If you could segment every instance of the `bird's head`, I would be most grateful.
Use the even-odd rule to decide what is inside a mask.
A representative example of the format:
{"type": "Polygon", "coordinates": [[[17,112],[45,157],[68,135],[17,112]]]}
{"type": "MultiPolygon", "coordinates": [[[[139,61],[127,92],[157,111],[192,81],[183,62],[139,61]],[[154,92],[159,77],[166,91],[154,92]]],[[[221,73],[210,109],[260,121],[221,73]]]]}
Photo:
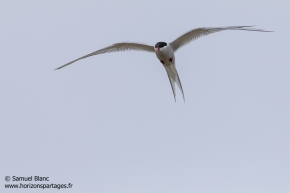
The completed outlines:
{"type": "Polygon", "coordinates": [[[161,50],[163,50],[161,49],[167,46],[167,43],[165,42],[158,42],[157,44],[156,42],[155,48],[155,52],[157,52],[161,50]]]}

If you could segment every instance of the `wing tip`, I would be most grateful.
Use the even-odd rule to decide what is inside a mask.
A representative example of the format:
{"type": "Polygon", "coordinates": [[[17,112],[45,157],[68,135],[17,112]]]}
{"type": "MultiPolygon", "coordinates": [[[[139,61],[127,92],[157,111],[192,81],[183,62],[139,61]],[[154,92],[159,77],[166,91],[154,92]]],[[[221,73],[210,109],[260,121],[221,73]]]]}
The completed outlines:
{"type": "Polygon", "coordinates": [[[246,30],[253,31],[268,32],[273,32],[275,31],[271,31],[262,29],[254,28],[256,25],[252,25],[248,26],[235,26],[235,27],[246,30]]]}
{"type": "Polygon", "coordinates": [[[54,69],[54,71],[58,70],[66,66],[65,64],[64,66],[60,66],[60,67],[54,69]]]}

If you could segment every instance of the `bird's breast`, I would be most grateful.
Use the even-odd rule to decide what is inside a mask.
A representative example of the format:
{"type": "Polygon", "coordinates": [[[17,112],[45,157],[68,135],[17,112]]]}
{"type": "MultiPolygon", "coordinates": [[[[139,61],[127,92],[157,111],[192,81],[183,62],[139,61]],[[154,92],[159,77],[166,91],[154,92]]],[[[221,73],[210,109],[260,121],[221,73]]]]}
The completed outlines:
{"type": "Polygon", "coordinates": [[[166,46],[168,47],[165,47],[156,52],[155,52],[158,59],[161,60],[168,60],[174,56],[174,53],[171,47],[170,46],[166,46]]]}

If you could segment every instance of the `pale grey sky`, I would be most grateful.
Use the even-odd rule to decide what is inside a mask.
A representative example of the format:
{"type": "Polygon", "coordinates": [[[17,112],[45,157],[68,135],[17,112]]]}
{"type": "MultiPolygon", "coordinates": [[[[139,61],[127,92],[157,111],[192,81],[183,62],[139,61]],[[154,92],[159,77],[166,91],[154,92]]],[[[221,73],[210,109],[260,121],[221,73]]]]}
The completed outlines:
{"type": "MultiPolygon", "coordinates": [[[[290,32],[289,13],[290,2],[286,0],[270,1],[261,0],[179,1],[164,0],[128,1],[21,1],[7,0],[0,3],[0,65],[1,69],[0,84],[0,125],[1,131],[0,140],[1,166],[0,171],[2,182],[0,192],[43,192],[43,189],[5,189],[5,176],[49,176],[51,183],[73,183],[73,188],[59,190],[60,192],[129,193],[173,193],[177,192],[220,193],[274,193],[290,193],[290,81],[289,36],[290,32]],[[198,39],[176,52],[176,64],[185,94],[185,105],[178,89],[175,103],[165,70],[154,54],[133,51],[99,55],[82,60],[58,71],[52,71],[57,67],[79,57],[114,43],[125,41],[139,42],[154,45],[159,41],[171,41],[191,29],[201,27],[218,27],[233,25],[254,25],[258,28],[276,31],[272,33],[229,31],[214,34],[198,39]]],[[[48,189],[44,192],[54,192],[58,190],[48,189]]]]}

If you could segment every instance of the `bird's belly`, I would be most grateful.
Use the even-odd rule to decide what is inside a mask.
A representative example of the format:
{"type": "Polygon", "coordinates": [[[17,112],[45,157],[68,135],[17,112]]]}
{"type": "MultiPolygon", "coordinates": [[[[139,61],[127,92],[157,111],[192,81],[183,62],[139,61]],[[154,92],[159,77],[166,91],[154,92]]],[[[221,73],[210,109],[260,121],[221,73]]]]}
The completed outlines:
{"type": "Polygon", "coordinates": [[[170,55],[156,54],[157,57],[164,66],[169,66],[174,65],[175,61],[175,57],[174,54],[170,55]]]}
{"type": "Polygon", "coordinates": [[[160,60],[166,61],[173,57],[174,57],[174,53],[172,53],[168,51],[160,51],[156,53],[157,58],[160,60]]]}

